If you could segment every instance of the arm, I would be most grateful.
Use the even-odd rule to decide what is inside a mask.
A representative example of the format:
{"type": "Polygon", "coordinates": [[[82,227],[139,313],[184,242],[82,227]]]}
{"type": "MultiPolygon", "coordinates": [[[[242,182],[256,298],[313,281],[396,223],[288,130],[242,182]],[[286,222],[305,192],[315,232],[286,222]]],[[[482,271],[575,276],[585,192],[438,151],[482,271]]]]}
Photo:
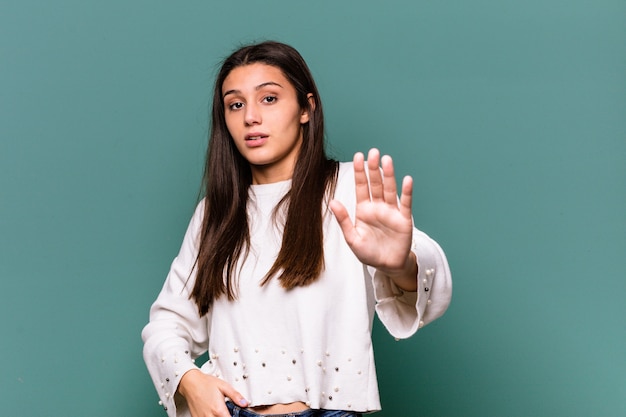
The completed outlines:
{"type": "Polygon", "coordinates": [[[414,229],[411,250],[418,262],[417,292],[407,292],[398,287],[390,278],[374,268],[368,267],[369,274],[373,277],[374,295],[377,302],[376,309],[378,316],[391,335],[399,339],[407,338],[414,334],[420,328],[444,314],[450,303],[452,291],[452,284],[450,271],[446,257],[440,246],[422,231],[414,229]]]}
{"type": "Polygon", "coordinates": [[[410,336],[420,327],[443,314],[449,304],[451,293],[451,282],[449,268],[444,253],[438,245],[425,234],[414,228],[411,212],[412,200],[412,179],[406,176],[403,181],[400,198],[398,198],[392,159],[388,156],[380,157],[376,148],[369,151],[367,165],[362,154],[357,153],[354,158],[354,170],[356,199],[355,220],[352,222],[345,207],[338,201],[331,201],[331,208],[342,230],[347,243],[360,261],[368,266],[374,280],[374,288],[379,316],[390,332],[396,337],[402,338],[410,336]],[[378,167],[381,162],[382,170],[378,167]]]}
{"type": "Polygon", "coordinates": [[[143,354],[147,367],[160,398],[159,402],[171,417],[183,414],[188,409],[192,416],[228,416],[229,414],[224,404],[224,394],[235,399],[243,398],[225,382],[200,372],[193,360],[206,351],[208,343],[208,316],[200,317],[195,302],[189,298],[190,292],[193,287],[195,274],[191,274],[198,251],[197,238],[202,222],[203,206],[202,202],[196,210],[185,235],[179,254],[174,260],[162,290],[150,310],[150,320],[141,333],[144,344],[143,354]],[[198,396],[199,390],[210,395],[198,396]],[[211,410],[209,414],[202,414],[202,410],[211,410]],[[200,397],[203,401],[197,401],[200,397]]]}

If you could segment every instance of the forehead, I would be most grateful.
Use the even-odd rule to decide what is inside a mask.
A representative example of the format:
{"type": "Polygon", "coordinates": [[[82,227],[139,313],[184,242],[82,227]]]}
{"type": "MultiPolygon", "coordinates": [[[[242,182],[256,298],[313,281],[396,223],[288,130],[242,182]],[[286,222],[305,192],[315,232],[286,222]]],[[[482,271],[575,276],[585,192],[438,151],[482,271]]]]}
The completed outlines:
{"type": "Polygon", "coordinates": [[[237,67],[232,70],[224,80],[222,87],[222,94],[227,91],[234,90],[244,91],[249,90],[253,90],[260,86],[269,82],[277,83],[284,88],[289,88],[293,89],[293,87],[281,70],[277,67],[261,63],[255,63],[237,67]]]}

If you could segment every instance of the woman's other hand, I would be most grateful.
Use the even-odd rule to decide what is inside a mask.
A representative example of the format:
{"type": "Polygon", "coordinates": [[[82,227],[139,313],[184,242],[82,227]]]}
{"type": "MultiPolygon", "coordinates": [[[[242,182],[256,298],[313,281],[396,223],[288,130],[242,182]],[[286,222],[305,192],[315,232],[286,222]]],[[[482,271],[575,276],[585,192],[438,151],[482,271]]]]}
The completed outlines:
{"type": "Polygon", "coordinates": [[[225,403],[225,398],[227,397],[241,407],[245,407],[249,404],[246,399],[230,385],[223,380],[194,369],[185,373],[181,379],[179,384],[178,391],[187,401],[192,417],[231,417],[225,403]]]}

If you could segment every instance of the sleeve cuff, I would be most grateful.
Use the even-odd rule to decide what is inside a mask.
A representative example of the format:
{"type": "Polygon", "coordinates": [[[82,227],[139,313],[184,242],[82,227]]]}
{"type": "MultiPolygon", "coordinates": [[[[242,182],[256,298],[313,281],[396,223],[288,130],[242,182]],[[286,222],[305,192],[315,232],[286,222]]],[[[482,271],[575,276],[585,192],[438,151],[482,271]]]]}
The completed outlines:
{"type": "Polygon", "coordinates": [[[175,417],[181,413],[177,412],[177,408],[186,408],[186,403],[180,394],[177,393],[178,386],[183,375],[188,371],[192,369],[198,369],[191,356],[188,348],[179,344],[173,344],[166,346],[167,342],[163,342],[159,349],[152,349],[146,344],[147,349],[144,349],[144,358],[148,367],[159,397],[159,404],[167,413],[169,417],[175,417]],[[161,352],[160,355],[145,356],[151,351],[156,351],[161,352]]]}
{"type": "Polygon", "coordinates": [[[398,339],[408,338],[416,333],[418,329],[431,322],[442,315],[448,307],[451,297],[452,286],[449,267],[445,255],[439,245],[422,232],[415,230],[411,250],[415,253],[418,265],[417,286],[417,292],[406,292],[396,286],[391,279],[375,269],[371,268],[370,272],[373,278],[374,295],[376,300],[376,311],[381,321],[392,336],[398,339]]]}

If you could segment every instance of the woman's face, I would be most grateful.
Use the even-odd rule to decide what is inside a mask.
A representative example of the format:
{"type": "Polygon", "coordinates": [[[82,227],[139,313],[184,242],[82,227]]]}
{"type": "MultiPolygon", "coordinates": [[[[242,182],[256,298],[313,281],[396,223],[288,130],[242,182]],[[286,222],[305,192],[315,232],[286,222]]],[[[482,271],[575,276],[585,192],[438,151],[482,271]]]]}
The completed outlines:
{"type": "Polygon", "coordinates": [[[290,179],[302,141],[302,124],[309,122],[309,114],[299,106],[295,89],[283,74],[281,70],[276,67],[260,63],[255,63],[234,68],[225,79],[222,85],[222,94],[225,110],[225,122],[237,148],[242,155],[250,164],[254,183],[258,184],[275,182],[290,179]]]}

